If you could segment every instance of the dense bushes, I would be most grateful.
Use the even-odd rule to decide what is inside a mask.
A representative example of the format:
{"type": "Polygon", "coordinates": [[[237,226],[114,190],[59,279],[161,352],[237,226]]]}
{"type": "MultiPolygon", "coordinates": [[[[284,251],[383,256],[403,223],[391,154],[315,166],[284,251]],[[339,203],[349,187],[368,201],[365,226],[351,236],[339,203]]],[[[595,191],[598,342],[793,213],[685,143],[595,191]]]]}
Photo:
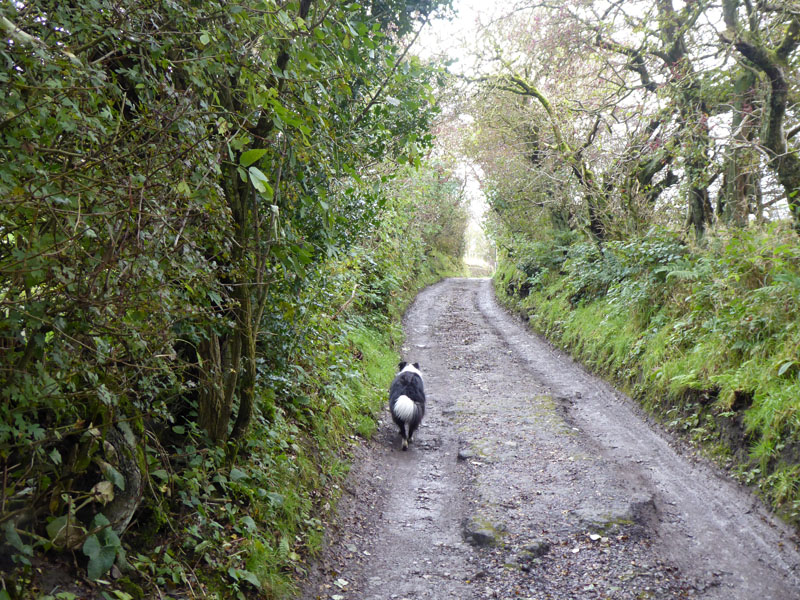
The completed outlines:
{"type": "Polygon", "coordinates": [[[757,485],[771,503],[793,522],[800,524],[800,335],[796,315],[800,292],[800,250],[790,229],[779,223],[766,228],[715,232],[703,248],[687,245],[676,234],[653,230],[643,238],[597,245],[573,237],[568,245],[561,242],[512,243],[513,255],[506,255],[497,276],[498,289],[505,300],[525,313],[532,325],[601,373],[610,376],[672,426],[730,456],[740,477],[757,485]]]}
{"type": "MultiPolygon", "coordinates": [[[[384,205],[360,242],[324,262],[309,266],[303,285],[271,297],[264,319],[258,366],[260,398],[249,433],[238,445],[214,446],[197,422],[197,407],[189,379],[186,392],[170,401],[171,418],[165,422],[152,414],[143,422],[144,442],[135,446],[144,480],[142,497],[124,537],[90,528],[93,512],[106,513],[103,494],[111,496],[128,482],[117,480],[119,469],[107,441],[110,433],[88,423],[80,432],[53,433],[42,427],[48,455],[63,454],[62,471],[75,481],[69,489],[50,472],[28,470],[25,480],[36,487],[22,492],[50,498],[56,485],[71,503],[65,518],[41,512],[38,520],[14,521],[22,494],[9,495],[5,525],[7,548],[17,565],[7,564],[6,592],[11,599],[46,592],[26,564],[39,565],[41,549],[73,547],[91,579],[106,580],[111,566],[124,576],[99,588],[136,597],[153,588],[189,586],[208,597],[242,596],[257,592],[264,598],[290,597],[297,576],[321,542],[322,524],[338,494],[338,484],[347,470],[345,451],[355,437],[371,435],[396,363],[400,338],[399,317],[417,289],[443,275],[460,273],[460,258],[444,254],[442,248],[427,244],[424,231],[436,231],[450,219],[446,213],[425,215],[429,229],[420,227],[414,206],[422,199],[393,193],[426,172],[425,167],[398,179],[388,188],[384,205]],[[93,559],[91,539],[96,538],[105,555],[93,559]],[[73,434],[82,447],[70,450],[73,434]],[[103,532],[115,535],[110,543],[103,532]]],[[[451,211],[461,205],[457,194],[443,194],[434,200],[451,211]]],[[[72,587],[72,575],[65,571],[61,588],[82,598],[89,591],[72,587]]]]}

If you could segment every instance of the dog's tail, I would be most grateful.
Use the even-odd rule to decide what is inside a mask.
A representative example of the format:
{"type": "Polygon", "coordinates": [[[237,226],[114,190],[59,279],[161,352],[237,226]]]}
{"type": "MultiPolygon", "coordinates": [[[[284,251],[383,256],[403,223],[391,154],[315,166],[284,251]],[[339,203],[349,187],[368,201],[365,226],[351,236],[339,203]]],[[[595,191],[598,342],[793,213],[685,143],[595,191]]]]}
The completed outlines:
{"type": "Polygon", "coordinates": [[[407,395],[401,395],[396,400],[392,408],[392,412],[397,418],[406,423],[410,422],[416,411],[415,403],[407,395]]]}

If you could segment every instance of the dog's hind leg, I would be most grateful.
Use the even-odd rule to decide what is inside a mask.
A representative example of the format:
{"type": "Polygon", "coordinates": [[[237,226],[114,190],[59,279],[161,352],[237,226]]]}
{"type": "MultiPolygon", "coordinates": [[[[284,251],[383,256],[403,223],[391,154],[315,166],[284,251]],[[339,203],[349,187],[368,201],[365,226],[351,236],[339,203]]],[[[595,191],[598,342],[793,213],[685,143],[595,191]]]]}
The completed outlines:
{"type": "Polygon", "coordinates": [[[403,423],[398,425],[401,438],[402,438],[402,449],[407,451],[408,447],[408,440],[409,438],[406,432],[407,423],[403,423]]]}
{"type": "Polygon", "coordinates": [[[413,442],[413,437],[420,423],[416,419],[408,423],[408,442],[413,442]]]}

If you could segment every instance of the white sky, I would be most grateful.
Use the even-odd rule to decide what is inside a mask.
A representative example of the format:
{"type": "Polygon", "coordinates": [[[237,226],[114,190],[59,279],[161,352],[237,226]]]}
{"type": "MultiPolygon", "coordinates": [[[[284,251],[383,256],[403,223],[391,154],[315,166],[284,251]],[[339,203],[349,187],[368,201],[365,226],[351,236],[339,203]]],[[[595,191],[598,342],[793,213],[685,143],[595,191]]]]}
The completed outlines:
{"type": "MultiPolygon", "coordinates": [[[[456,61],[449,69],[456,73],[461,73],[472,70],[475,42],[479,28],[479,18],[485,23],[488,17],[498,9],[497,4],[492,0],[453,0],[455,18],[451,20],[439,19],[433,21],[423,30],[412,50],[421,57],[426,58],[442,55],[456,61]]],[[[479,166],[470,164],[466,161],[461,163],[457,169],[459,175],[467,180],[465,192],[468,199],[471,221],[479,228],[487,208],[485,197],[481,190],[478,177],[482,176],[479,166]]]]}
{"type": "Polygon", "coordinates": [[[453,67],[454,71],[459,72],[465,70],[463,66],[465,62],[469,65],[479,26],[478,22],[479,18],[485,23],[488,17],[500,8],[494,0],[453,0],[453,8],[456,14],[452,21],[441,19],[434,20],[423,30],[414,49],[421,57],[429,57],[443,54],[458,61],[453,67]]]}

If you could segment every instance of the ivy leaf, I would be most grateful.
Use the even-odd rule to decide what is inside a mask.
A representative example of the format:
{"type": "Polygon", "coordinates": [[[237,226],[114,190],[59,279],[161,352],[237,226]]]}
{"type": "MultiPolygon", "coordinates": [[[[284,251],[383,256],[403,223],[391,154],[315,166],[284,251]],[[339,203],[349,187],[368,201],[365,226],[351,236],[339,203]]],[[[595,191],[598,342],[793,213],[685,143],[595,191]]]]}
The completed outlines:
{"type": "Polygon", "coordinates": [[[105,505],[106,504],[114,499],[114,484],[109,481],[101,481],[93,486],[91,493],[95,500],[105,505]]]}
{"type": "MultiPolygon", "coordinates": [[[[84,545],[84,553],[89,556],[89,561],[87,567],[87,574],[90,579],[95,581],[101,578],[104,574],[110,570],[114,563],[117,553],[117,548],[113,546],[96,546],[92,544],[89,549],[92,553],[87,552],[86,545],[84,545]]],[[[87,542],[91,539],[97,536],[90,536],[87,542]]]]}
{"type": "Polygon", "coordinates": [[[7,543],[25,555],[30,556],[34,555],[33,554],[32,546],[24,544],[21,538],[15,528],[12,520],[7,520],[3,527],[7,543]]]}
{"type": "Polygon", "coordinates": [[[47,525],[46,530],[49,537],[55,547],[73,549],[85,538],[86,530],[77,522],[75,516],[64,515],[53,520],[47,525]]]}
{"type": "Polygon", "coordinates": [[[93,534],[86,539],[83,545],[82,549],[85,555],[91,558],[93,556],[99,553],[102,547],[96,534],[93,534]]]}
{"type": "Polygon", "coordinates": [[[231,481],[236,482],[246,479],[250,476],[240,469],[235,467],[231,469],[229,476],[231,481]]]}
{"type": "Polygon", "coordinates": [[[246,529],[250,532],[255,532],[258,528],[256,523],[253,518],[249,516],[245,516],[242,520],[242,522],[246,529]]]}

